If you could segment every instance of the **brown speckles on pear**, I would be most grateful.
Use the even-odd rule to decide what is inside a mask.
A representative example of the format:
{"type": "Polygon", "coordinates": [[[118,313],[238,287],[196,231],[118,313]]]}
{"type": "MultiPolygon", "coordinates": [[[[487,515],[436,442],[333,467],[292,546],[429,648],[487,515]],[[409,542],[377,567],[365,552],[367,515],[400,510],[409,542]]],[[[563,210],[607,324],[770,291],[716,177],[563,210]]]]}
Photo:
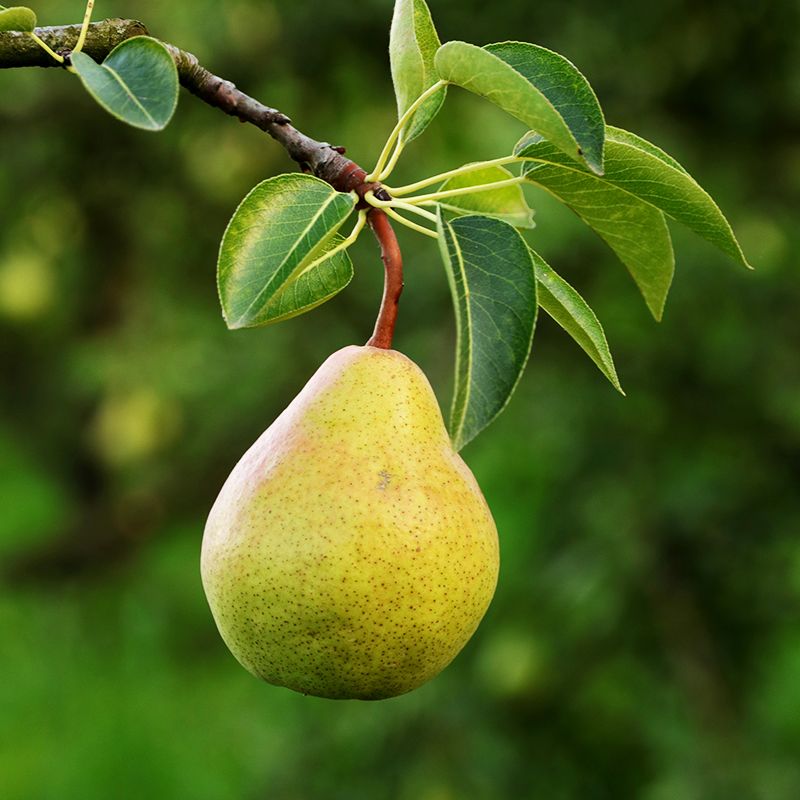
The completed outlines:
{"type": "Polygon", "coordinates": [[[226,482],[210,514],[203,541],[202,574],[207,597],[221,633],[232,652],[247,669],[269,682],[323,697],[377,699],[409,691],[434,676],[451,661],[474,632],[493,595],[498,569],[498,546],[494,522],[472,474],[451,447],[434,394],[424,374],[409,359],[396,351],[367,347],[349,347],[332,354],[286,410],[241,459],[226,482]]]}

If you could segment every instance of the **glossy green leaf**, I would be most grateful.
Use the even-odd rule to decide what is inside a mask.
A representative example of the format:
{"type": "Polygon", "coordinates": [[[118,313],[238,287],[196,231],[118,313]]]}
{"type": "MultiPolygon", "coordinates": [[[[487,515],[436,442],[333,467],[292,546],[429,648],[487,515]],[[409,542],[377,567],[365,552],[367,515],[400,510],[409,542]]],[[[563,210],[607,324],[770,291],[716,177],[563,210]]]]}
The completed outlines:
{"type": "MultiPolygon", "coordinates": [[[[534,228],[533,212],[528,205],[520,185],[509,185],[495,189],[443,198],[439,203],[443,208],[458,214],[477,214],[499,218],[519,228],[534,228]]],[[[513,178],[512,173],[500,166],[490,166],[485,168],[469,171],[451,178],[443,183],[437,191],[444,191],[472,186],[480,186],[513,178]]]]}
{"type": "Polygon", "coordinates": [[[611,126],[607,126],[606,131],[606,136],[616,142],[622,144],[626,143],[649,153],[653,156],[663,161],[668,165],[687,174],[685,169],[672,157],[652,143],[633,133],[622,129],[611,126]]]}
{"type": "Polygon", "coordinates": [[[682,223],[744,266],[751,268],[745,257],[728,221],[710,196],[675,159],[642,138],[621,129],[609,127],[607,133],[608,141],[614,143],[617,156],[605,178],[611,182],[660,209],[668,216],[682,223]]]}
{"type": "Polygon", "coordinates": [[[619,381],[603,328],[592,310],[578,292],[554,271],[535,251],[531,250],[538,287],[538,298],[539,306],[564,329],[587,354],[618,391],[624,394],[619,381]]]}
{"type": "Polygon", "coordinates": [[[305,268],[321,255],[336,232],[353,210],[356,200],[354,195],[337,192],[328,184],[310,175],[291,173],[270,178],[257,185],[244,199],[234,213],[223,236],[218,262],[217,281],[224,317],[230,329],[261,325],[299,313],[325,300],[345,285],[344,268],[338,262],[328,267],[320,264],[321,272],[301,274],[305,268]],[[300,281],[296,294],[283,294],[294,280],[300,281]]]}
{"type": "Polygon", "coordinates": [[[544,48],[520,42],[507,42],[480,47],[457,41],[444,44],[436,54],[435,64],[441,78],[461,86],[484,97],[524,122],[570,156],[583,159],[594,173],[602,174],[605,127],[602,111],[590,85],[572,63],[558,54],[544,48]]]}
{"type": "MultiPolygon", "coordinates": [[[[538,161],[524,163],[523,172],[531,182],[544,188],[572,209],[580,218],[603,238],[626,266],[639,288],[653,316],[660,320],[674,271],[674,255],[670,236],[663,212],[614,184],[605,177],[599,177],[566,156],[537,134],[522,139],[518,146],[518,154],[538,161]]],[[[607,174],[614,171],[620,154],[618,144],[607,139],[606,148],[607,174]]]]}
{"type": "Polygon", "coordinates": [[[37,18],[36,14],[32,9],[25,7],[10,7],[0,11],[0,32],[33,32],[37,24],[37,18]]]}
{"type": "MultiPolygon", "coordinates": [[[[606,182],[651,205],[692,230],[744,266],[750,267],[733,232],[729,223],[714,201],[676,160],[651,143],[629,132],[608,126],[606,141],[606,170],[603,178],[606,182]]],[[[552,157],[565,168],[586,172],[581,164],[564,159],[560,153],[552,157]]],[[[517,151],[525,146],[525,136],[517,147],[517,151]]]]}
{"type": "MultiPolygon", "coordinates": [[[[440,42],[425,0],[396,0],[390,32],[390,43],[389,47],[391,71],[398,108],[399,119],[422,93],[439,80],[434,64],[434,58],[440,42]]],[[[400,140],[406,142],[411,141],[423,131],[437,114],[445,98],[446,86],[424,102],[414,114],[401,133],[400,140]]]]}
{"type": "Polygon", "coordinates": [[[134,127],[154,131],[162,130],[171,119],[177,104],[179,88],[177,70],[172,57],[166,47],[155,39],[145,36],[138,36],[124,41],[112,50],[100,66],[89,56],[83,52],[72,54],[71,61],[86,89],[103,108],[118,119],[134,127]]]}
{"type": "MultiPolygon", "coordinates": [[[[352,262],[346,250],[340,250],[328,258],[305,269],[267,302],[260,317],[260,324],[271,324],[291,318],[311,310],[332,298],[348,285],[354,275],[352,262]]],[[[320,255],[338,246],[343,240],[342,236],[335,234],[322,247],[320,255]]]]}
{"type": "Polygon", "coordinates": [[[440,209],[438,216],[439,243],[455,307],[457,335],[455,387],[449,428],[454,447],[460,449],[488,425],[505,407],[519,380],[529,356],[537,312],[536,282],[530,250],[518,232],[504,221],[483,216],[465,216],[446,221],[440,209]]]}

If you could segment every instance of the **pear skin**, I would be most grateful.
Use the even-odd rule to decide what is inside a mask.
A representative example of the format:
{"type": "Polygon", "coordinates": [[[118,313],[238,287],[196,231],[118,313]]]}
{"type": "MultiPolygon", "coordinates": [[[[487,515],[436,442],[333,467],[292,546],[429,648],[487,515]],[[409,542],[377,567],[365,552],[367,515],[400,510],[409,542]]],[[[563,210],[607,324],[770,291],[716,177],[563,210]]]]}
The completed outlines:
{"type": "Polygon", "coordinates": [[[258,678],[303,693],[329,698],[381,699],[405,693],[428,681],[450,663],[475,631],[493,596],[498,574],[498,539],[492,516],[471,471],[452,448],[434,392],[422,371],[401,352],[351,345],[331,355],[289,406],[244,455],[226,481],[210,513],[203,538],[201,568],[204,590],[222,638],[239,662],[258,678]]]}

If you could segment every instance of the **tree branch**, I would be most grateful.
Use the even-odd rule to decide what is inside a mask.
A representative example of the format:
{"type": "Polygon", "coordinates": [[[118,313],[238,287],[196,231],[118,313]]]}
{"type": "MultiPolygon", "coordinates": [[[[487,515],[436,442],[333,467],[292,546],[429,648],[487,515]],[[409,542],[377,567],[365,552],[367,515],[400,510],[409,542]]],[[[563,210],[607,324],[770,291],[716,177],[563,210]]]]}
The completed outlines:
{"type": "MultiPolygon", "coordinates": [[[[292,126],[289,118],[276,109],[268,107],[241,91],[231,82],[219,77],[202,67],[195,56],[173,45],[164,43],[175,61],[181,85],[206,103],[265,131],[283,146],[291,157],[304,169],[327,181],[340,191],[349,191],[359,188],[350,180],[355,164],[344,156],[344,149],[311,138],[292,126]]],[[[134,20],[110,19],[91,24],[83,50],[97,61],[101,61],[122,41],[138,35],[149,35],[145,24],[134,20]]],[[[25,33],[7,32],[0,34],[0,68],[19,67],[61,67],[25,33]]],[[[80,25],[68,25],[36,28],[36,34],[55,52],[67,56],[78,41],[80,25]]]]}
{"type": "MultiPolygon", "coordinates": [[[[91,25],[83,50],[97,61],[102,61],[115,46],[126,39],[141,35],[148,35],[145,26],[139,21],[114,18],[91,25]]],[[[0,68],[23,67],[57,67],[62,66],[55,61],[24,32],[2,32],[0,36],[0,68]]],[[[71,25],[36,28],[35,33],[52,49],[61,55],[70,52],[78,41],[81,25],[71,25]]]]}
{"type": "MultiPolygon", "coordinates": [[[[371,189],[378,199],[389,200],[389,196],[379,183],[365,183],[366,171],[344,155],[344,148],[315,140],[295,128],[288,117],[278,110],[265,105],[241,91],[231,82],[215,75],[201,65],[195,56],[173,45],[162,42],[170,52],[176,65],[181,85],[207,104],[241,120],[254,125],[280,143],[302,170],[313,174],[342,192],[354,191],[359,197],[358,208],[365,208],[364,194],[371,189]]],[[[368,216],[370,226],[379,242],[385,267],[386,281],[383,301],[374,333],[368,344],[388,349],[391,345],[398,300],[402,287],[402,261],[394,232],[386,215],[376,209],[370,209],[368,216]]],[[[146,26],[135,20],[109,19],[90,25],[83,51],[100,63],[121,41],[140,35],[149,35],[146,26]]],[[[37,45],[29,35],[19,32],[2,32],[0,36],[0,68],[33,67],[63,67],[37,45]]],[[[79,38],[80,24],[37,28],[35,32],[52,50],[67,58],[79,38]]]]}

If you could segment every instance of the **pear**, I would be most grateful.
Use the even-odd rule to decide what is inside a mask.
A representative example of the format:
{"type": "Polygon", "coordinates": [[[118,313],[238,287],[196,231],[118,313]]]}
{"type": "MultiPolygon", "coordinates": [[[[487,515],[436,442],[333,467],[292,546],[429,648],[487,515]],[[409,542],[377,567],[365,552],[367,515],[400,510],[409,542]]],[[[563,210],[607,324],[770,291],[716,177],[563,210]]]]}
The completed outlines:
{"type": "Polygon", "coordinates": [[[475,631],[493,596],[498,572],[498,539],[491,513],[470,470],[451,446],[433,390],[422,371],[401,352],[368,346],[348,346],[330,356],[294,400],[236,464],[210,512],[203,539],[201,565],[203,585],[221,636],[240,663],[258,678],[307,694],[330,698],[382,699],[408,692],[434,677],[455,657],[475,631]]]}

